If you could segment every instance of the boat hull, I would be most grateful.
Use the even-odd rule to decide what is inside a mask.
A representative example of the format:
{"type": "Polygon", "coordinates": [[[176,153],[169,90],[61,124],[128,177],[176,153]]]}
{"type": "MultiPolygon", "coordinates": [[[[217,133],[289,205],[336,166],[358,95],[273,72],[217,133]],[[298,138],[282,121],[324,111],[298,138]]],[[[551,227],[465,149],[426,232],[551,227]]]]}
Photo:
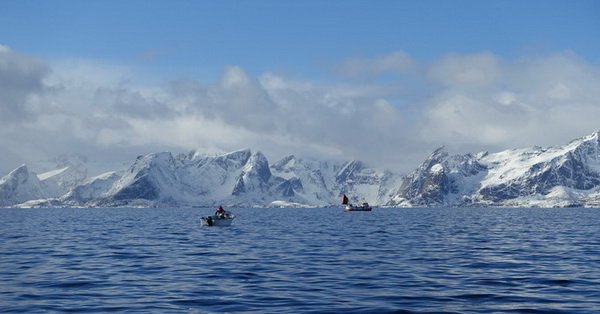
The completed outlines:
{"type": "Polygon", "coordinates": [[[201,217],[201,222],[202,226],[230,226],[235,217],[225,218],[217,218],[214,216],[210,216],[206,217],[201,217]]]}
{"type": "Polygon", "coordinates": [[[372,209],[372,207],[352,207],[346,206],[344,210],[345,212],[358,211],[371,211],[372,209]]]}

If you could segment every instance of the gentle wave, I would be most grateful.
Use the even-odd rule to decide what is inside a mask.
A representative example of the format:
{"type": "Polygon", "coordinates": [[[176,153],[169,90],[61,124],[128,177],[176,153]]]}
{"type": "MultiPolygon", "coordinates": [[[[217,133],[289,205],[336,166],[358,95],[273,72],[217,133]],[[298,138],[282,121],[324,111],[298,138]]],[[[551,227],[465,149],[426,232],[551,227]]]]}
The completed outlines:
{"type": "Polygon", "coordinates": [[[596,313],[600,311],[600,209],[377,209],[369,213],[345,213],[338,209],[231,209],[238,216],[231,227],[201,227],[198,218],[209,213],[212,209],[0,209],[0,312],[101,312],[212,313],[231,312],[266,313],[596,313]]]}

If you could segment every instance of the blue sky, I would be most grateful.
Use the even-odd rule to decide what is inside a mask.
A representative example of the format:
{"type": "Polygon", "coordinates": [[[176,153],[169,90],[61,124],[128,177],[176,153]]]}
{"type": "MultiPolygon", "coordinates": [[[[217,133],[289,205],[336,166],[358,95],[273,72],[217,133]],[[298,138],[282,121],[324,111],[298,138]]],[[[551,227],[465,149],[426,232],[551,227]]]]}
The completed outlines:
{"type": "Polygon", "coordinates": [[[83,154],[98,162],[128,162],[140,154],[167,150],[181,153],[194,149],[211,154],[245,148],[262,151],[272,160],[288,154],[322,158],[363,160],[370,164],[408,172],[436,148],[444,144],[451,152],[497,151],[515,147],[559,145],[600,129],[596,116],[600,116],[600,1],[176,1],[30,1],[0,0],[0,155],[0,175],[24,163],[35,163],[65,153],[83,154]]]}
{"type": "Polygon", "coordinates": [[[600,3],[596,1],[28,1],[3,1],[0,16],[0,37],[5,44],[16,50],[50,59],[73,58],[87,58],[146,67],[172,76],[185,75],[201,79],[215,78],[225,65],[237,64],[256,76],[268,70],[309,77],[328,74],[328,69],[344,57],[372,57],[401,50],[420,60],[431,60],[449,53],[468,53],[488,51],[503,57],[513,57],[524,54],[571,50],[593,62],[600,61],[600,42],[594,35],[600,28],[600,3]]]}

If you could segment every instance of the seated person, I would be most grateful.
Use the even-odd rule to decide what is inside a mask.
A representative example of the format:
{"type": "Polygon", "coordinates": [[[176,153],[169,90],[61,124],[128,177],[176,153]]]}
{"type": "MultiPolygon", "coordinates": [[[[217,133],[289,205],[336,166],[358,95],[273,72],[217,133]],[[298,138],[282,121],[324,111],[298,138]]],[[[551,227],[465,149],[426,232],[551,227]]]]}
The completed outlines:
{"type": "Polygon", "coordinates": [[[218,218],[225,218],[226,214],[225,211],[222,206],[219,206],[215,213],[215,216],[218,218]]]}

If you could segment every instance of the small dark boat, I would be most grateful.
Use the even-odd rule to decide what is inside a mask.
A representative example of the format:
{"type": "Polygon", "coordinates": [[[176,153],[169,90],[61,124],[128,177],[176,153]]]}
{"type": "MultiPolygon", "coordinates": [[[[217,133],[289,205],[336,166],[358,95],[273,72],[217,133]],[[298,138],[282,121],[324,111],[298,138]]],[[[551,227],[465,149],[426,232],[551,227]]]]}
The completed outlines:
{"type": "Polygon", "coordinates": [[[220,205],[215,214],[210,216],[205,217],[201,217],[201,224],[204,226],[230,226],[232,222],[235,217],[232,213],[224,210],[220,205]]]}
{"type": "Polygon", "coordinates": [[[344,210],[344,211],[348,212],[349,211],[371,211],[372,207],[366,202],[364,202],[360,205],[356,205],[350,204],[346,195],[344,193],[342,201],[342,204],[345,205],[344,210]]]}

